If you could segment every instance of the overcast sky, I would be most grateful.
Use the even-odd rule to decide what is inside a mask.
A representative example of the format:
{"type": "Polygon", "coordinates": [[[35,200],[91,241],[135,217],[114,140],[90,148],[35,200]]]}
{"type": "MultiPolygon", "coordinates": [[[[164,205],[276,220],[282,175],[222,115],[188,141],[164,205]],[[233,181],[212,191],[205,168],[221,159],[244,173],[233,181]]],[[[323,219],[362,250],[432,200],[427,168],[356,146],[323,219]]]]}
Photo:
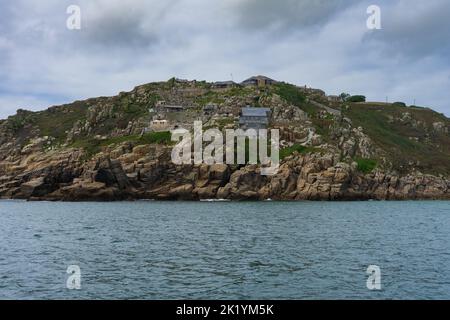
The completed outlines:
{"type": "Polygon", "coordinates": [[[239,82],[252,75],[263,74],[275,79],[322,89],[329,94],[349,93],[366,95],[370,101],[402,101],[431,107],[450,116],[450,0],[373,0],[369,1],[339,0],[162,0],[158,1],[140,0],[18,0],[12,1],[0,0],[0,119],[12,114],[19,108],[37,110],[79,99],[116,94],[144,83],[166,80],[173,77],[212,81],[233,79],[239,82]],[[369,30],[366,25],[367,7],[372,4],[380,5],[382,30],[369,30]],[[81,8],[81,30],[66,29],[67,7],[73,3],[81,8]]]}

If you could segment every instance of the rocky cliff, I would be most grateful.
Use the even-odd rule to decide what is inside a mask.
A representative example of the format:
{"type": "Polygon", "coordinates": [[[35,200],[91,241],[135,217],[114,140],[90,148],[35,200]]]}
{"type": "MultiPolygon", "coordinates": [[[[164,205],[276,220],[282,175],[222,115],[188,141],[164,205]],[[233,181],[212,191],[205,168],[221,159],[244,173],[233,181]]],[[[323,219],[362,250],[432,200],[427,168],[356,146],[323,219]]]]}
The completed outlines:
{"type": "Polygon", "coordinates": [[[153,83],[137,87],[132,91],[112,97],[101,97],[50,108],[40,112],[18,110],[16,115],[0,121],[0,194],[1,198],[40,200],[65,200],[69,201],[92,200],[159,199],[168,200],[228,199],[245,200],[285,200],[450,199],[450,134],[450,120],[428,108],[398,104],[360,103],[330,99],[322,91],[281,83],[265,86],[239,86],[217,87],[210,83],[172,79],[166,82],[153,83]],[[275,176],[262,176],[258,165],[174,165],[170,158],[172,147],[169,130],[178,127],[191,128],[194,120],[203,120],[204,127],[237,128],[240,108],[247,105],[272,108],[270,127],[281,129],[281,168],[275,176]],[[169,106],[177,106],[176,111],[169,106]]]}

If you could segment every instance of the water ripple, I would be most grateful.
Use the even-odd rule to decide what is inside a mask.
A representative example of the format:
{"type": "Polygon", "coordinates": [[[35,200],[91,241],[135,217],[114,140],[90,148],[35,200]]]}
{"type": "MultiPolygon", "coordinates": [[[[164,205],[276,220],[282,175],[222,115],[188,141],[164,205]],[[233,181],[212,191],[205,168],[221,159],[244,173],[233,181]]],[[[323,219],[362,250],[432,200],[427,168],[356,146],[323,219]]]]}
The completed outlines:
{"type": "Polygon", "coordinates": [[[431,202],[266,202],[262,203],[248,202],[204,203],[184,202],[62,203],[40,203],[0,201],[0,299],[234,299],[353,299],[450,299],[450,281],[446,278],[450,271],[450,202],[441,201],[431,202]],[[366,288],[366,269],[371,264],[380,265],[382,272],[382,291],[371,291],[366,288]],[[74,291],[66,289],[67,265],[79,264],[82,274],[82,289],[74,291]]]}

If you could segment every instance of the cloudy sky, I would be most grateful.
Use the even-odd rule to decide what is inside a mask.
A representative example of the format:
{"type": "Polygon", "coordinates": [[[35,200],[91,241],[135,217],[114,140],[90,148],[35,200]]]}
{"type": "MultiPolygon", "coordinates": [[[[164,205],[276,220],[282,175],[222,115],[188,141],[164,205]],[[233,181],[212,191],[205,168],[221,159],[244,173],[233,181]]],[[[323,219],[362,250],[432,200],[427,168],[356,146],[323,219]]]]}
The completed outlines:
{"type": "Polygon", "coordinates": [[[402,101],[431,107],[450,116],[450,1],[446,0],[233,0],[220,1],[202,0],[38,0],[0,1],[0,119],[12,114],[19,108],[38,110],[53,105],[96,96],[113,95],[147,82],[166,80],[173,76],[209,81],[233,79],[238,82],[252,75],[263,74],[276,79],[323,89],[329,94],[349,93],[366,95],[370,101],[402,101]],[[366,25],[368,5],[377,4],[381,9],[382,30],[369,30],[366,25]],[[81,30],[67,30],[67,7],[74,4],[81,8],[81,30]]]}

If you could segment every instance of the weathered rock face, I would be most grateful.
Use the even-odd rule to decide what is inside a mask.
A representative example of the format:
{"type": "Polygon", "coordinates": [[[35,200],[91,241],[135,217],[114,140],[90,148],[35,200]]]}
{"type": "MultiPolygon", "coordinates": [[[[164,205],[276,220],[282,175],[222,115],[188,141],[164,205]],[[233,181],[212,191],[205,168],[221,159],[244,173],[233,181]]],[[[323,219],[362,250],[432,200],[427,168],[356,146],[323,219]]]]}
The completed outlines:
{"type": "Polygon", "coordinates": [[[83,163],[81,152],[74,150],[68,151],[63,155],[59,153],[48,154],[38,153],[31,153],[33,161],[28,158],[2,169],[3,174],[0,178],[0,196],[4,198],[15,198],[37,200],[63,200],[67,201],[98,200],[103,201],[137,199],[183,200],[215,199],[256,200],[272,199],[277,200],[363,200],[367,199],[390,200],[421,199],[450,199],[450,181],[446,178],[429,175],[413,174],[403,176],[377,171],[365,175],[357,171],[356,166],[341,162],[337,154],[327,153],[323,154],[315,153],[303,155],[295,154],[285,159],[275,176],[262,176],[258,165],[250,165],[238,167],[219,164],[211,165],[186,165],[178,166],[171,163],[162,147],[142,146],[131,148],[123,146],[120,153],[117,149],[109,154],[101,154],[89,161],[83,163]]]}

